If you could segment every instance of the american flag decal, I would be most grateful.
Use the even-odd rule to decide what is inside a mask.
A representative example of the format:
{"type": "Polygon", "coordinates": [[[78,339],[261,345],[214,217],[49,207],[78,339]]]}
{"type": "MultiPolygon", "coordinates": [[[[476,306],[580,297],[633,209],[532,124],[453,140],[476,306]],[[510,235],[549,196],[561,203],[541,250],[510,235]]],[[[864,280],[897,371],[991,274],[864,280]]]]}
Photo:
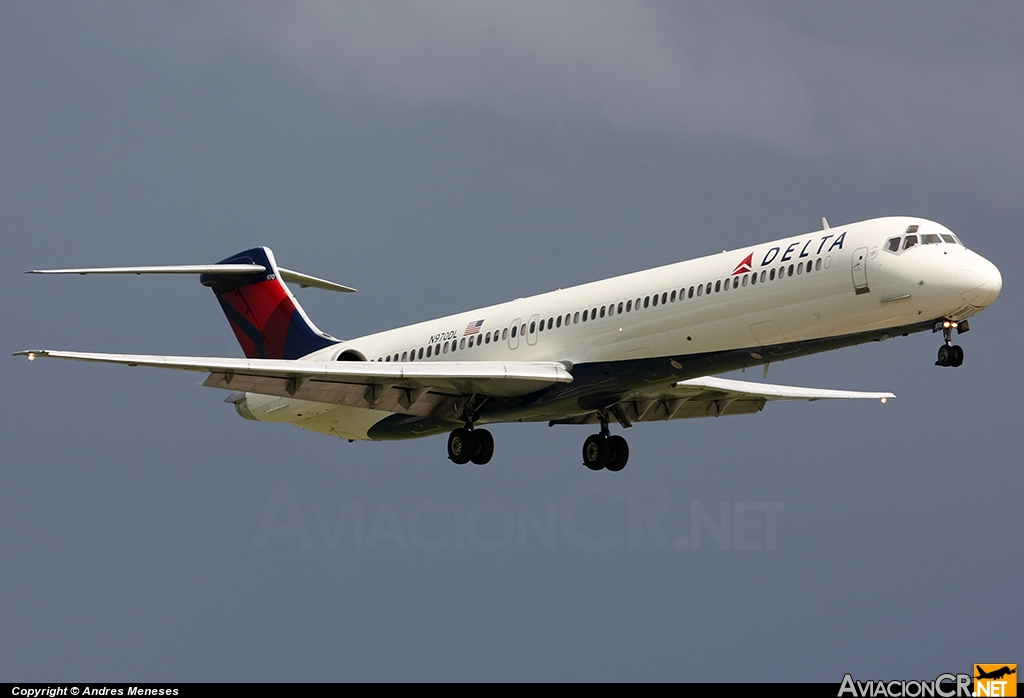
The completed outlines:
{"type": "Polygon", "coordinates": [[[471,335],[478,334],[485,320],[479,320],[477,321],[471,322],[468,324],[463,336],[467,336],[471,335]]]}

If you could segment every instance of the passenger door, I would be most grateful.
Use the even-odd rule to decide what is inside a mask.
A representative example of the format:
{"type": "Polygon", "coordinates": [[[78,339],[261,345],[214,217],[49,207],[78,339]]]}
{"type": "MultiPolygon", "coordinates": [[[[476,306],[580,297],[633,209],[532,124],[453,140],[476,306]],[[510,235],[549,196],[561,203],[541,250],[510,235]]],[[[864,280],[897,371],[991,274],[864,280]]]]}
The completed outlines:
{"type": "Polygon", "coordinates": [[[867,276],[867,258],[868,250],[865,246],[857,249],[853,252],[852,265],[852,277],[855,293],[859,295],[870,292],[867,276]]]}

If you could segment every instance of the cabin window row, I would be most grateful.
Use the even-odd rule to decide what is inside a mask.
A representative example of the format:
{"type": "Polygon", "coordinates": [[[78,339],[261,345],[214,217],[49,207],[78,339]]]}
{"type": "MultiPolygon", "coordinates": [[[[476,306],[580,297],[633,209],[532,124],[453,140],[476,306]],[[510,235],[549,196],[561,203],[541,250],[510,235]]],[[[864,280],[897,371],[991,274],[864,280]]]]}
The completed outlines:
{"type": "MultiPolygon", "coordinates": [[[[422,360],[482,345],[517,337],[598,319],[645,309],[711,294],[754,285],[821,270],[823,266],[822,259],[818,259],[731,277],[724,279],[651,295],[643,297],[565,314],[488,332],[419,348],[384,357],[377,357],[378,362],[422,360]]],[[[826,259],[824,267],[828,268],[830,260],[826,259]]]]}

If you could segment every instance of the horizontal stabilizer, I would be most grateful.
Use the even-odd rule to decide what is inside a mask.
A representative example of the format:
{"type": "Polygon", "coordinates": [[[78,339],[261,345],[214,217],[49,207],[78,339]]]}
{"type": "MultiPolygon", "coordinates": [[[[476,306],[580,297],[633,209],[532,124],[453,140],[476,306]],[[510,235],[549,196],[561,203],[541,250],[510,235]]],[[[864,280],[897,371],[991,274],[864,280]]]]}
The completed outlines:
{"type": "MultiPolygon", "coordinates": [[[[206,265],[176,265],[78,268],[56,269],[41,269],[26,271],[27,274],[67,275],[74,274],[82,275],[93,274],[195,274],[244,275],[265,272],[268,268],[259,264],[210,264],[206,265]]],[[[303,288],[311,287],[339,292],[356,292],[355,288],[342,285],[317,277],[279,267],[278,271],[282,280],[288,283],[294,283],[303,288]]]]}
{"type": "Polygon", "coordinates": [[[311,287],[340,292],[356,292],[356,289],[319,278],[290,270],[278,267],[279,272],[282,280],[289,283],[294,283],[303,288],[311,287]]]}
{"type": "Polygon", "coordinates": [[[77,268],[30,270],[26,274],[77,274],[81,275],[92,274],[252,274],[266,271],[266,267],[258,264],[212,264],[208,265],[176,265],[154,266],[77,268]]]}

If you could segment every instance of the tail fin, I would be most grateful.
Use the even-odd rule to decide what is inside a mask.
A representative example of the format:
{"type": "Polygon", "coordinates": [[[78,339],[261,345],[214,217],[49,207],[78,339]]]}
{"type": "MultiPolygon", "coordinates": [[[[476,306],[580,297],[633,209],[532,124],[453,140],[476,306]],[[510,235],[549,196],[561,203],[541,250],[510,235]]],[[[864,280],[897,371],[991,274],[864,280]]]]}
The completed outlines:
{"type": "Polygon", "coordinates": [[[266,247],[256,247],[224,259],[220,264],[253,264],[265,267],[264,271],[248,274],[227,274],[207,273],[200,276],[200,283],[213,289],[235,335],[248,358],[297,359],[340,342],[320,331],[310,320],[285,284],[271,250],[266,247]]]}

